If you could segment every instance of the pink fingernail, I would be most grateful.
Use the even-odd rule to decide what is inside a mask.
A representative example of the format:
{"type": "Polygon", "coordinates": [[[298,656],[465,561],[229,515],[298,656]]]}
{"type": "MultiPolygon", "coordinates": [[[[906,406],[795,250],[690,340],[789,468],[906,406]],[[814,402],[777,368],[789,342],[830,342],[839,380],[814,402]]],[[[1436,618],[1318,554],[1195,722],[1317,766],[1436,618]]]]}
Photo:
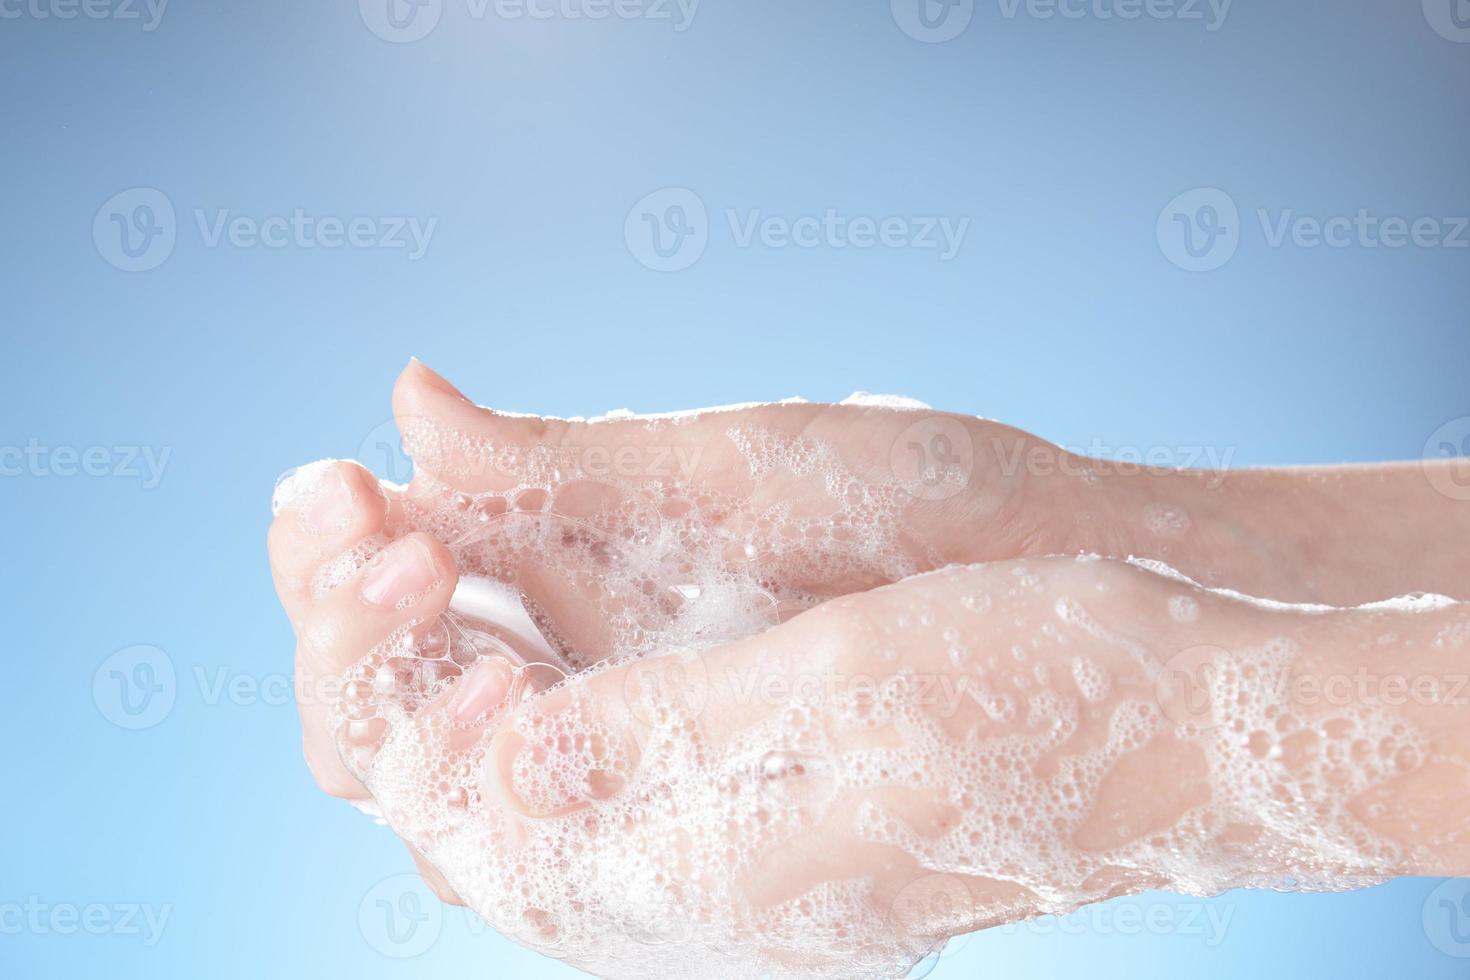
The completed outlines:
{"type": "Polygon", "coordinates": [[[441,576],[425,546],[418,540],[409,539],[396,542],[382,552],[378,561],[365,572],[360,594],[370,603],[384,608],[396,608],[406,597],[429,590],[441,576]]]}
{"type": "Polygon", "coordinates": [[[354,500],[351,491],[339,472],[334,468],[323,474],[321,482],[303,515],[303,524],[310,533],[321,535],[337,533],[345,529],[352,517],[354,500]]]}
{"type": "Polygon", "coordinates": [[[514,678],[514,671],[508,661],[498,658],[491,658],[476,666],[462,681],[453,706],[453,718],[458,724],[469,724],[475,722],[505,701],[514,678]]]}

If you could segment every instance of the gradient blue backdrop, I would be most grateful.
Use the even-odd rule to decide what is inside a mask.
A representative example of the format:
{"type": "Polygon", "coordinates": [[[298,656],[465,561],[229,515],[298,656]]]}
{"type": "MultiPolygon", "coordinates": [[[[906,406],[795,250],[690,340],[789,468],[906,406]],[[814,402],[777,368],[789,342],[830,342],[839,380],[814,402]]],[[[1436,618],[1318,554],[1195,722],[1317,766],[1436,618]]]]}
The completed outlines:
{"type": "MultiPolygon", "coordinates": [[[[389,833],[316,791],[301,761],[293,707],[210,695],[195,674],[268,683],[289,670],[292,639],[272,596],[263,545],[273,478],[294,463],[375,445],[395,371],[414,353],[493,406],[566,415],[881,390],[1004,420],[1071,446],[1127,452],[1212,450],[1237,465],[1417,457],[1440,424],[1470,414],[1470,250],[1269,247],[1254,210],[1443,217],[1470,214],[1470,47],[1436,2],[1238,0],[1219,29],[1176,17],[1050,19],[983,0],[959,36],[934,44],[906,35],[888,4],[704,0],[684,31],[667,19],[477,16],[467,0],[442,0],[437,27],[412,44],[382,38],[383,2],[170,3],[152,31],[143,6],[62,20],[66,0],[3,0],[0,4],[0,295],[5,367],[1,444],[55,448],[142,447],[172,453],[157,487],[128,476],[66,476],[64,464],[4,477],[7,627],[0,705],[6,776],[0,796],[0,907],[147,903],[171,911],[159,943],[126,933],[60,935],[0,917],[0,977],[552,977],[572,974],[444,911],[437,940],[421,956],[397,961],[370,940],[374,884],[411,866],[389,833]],[[722,218],[726,208],[770,214],[970,218],[961,252],[948,262],[927,250],[738,247],[722,218]],[[208,247],[193,214],[310,215],[438,218],[427,255],[412,262],[402,250],[208,247]],[[93,674],[114,651],[139,643],[165,650],[179,678],[173,711],[145,731],[118,728],[93,697],[93,674]],[[683,272],[650,272],[624,234],[636,201],[664,187],[690,188],[709,209],[708,248],[683,272]],[[1183,272],[1155,222],[1178,193],[1218,187],[1240,208],[1238,252],[1215,272],[1183,272]],[[177,211],[174,250],[151,271],[123,272],[93,221],[115,193],[155,187],[177,211]]],[[[1230,920],[1222,938],[1184,925],[1193,903],[1157,895],[1132,903],[1164,928],[1090,919],[972,936],[938,967],[935,977],[1470,977],[1470,944],[1433,943],[1420,920],[1433,881],[1405,880],[1360,893],[1322,896],[1235,893],[1211,903],[1230,920]]]]}

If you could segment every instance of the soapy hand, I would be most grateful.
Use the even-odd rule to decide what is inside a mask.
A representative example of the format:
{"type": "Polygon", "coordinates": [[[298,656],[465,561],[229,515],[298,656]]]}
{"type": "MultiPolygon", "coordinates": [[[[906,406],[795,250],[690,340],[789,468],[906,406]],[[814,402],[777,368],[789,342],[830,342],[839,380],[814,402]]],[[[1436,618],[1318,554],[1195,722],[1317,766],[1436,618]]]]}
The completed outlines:
{"type": "MultiPolygon", "coordinates": [[[[476,578],[512,582],[558,648],[558,657],[517,649],[524,658],[587,666],[610,655],[614,641],[604,572],[620,558],[618,512],[637,506],[638,487],[678,483],[693,491],[678,507],[699,506],[722,554],[768,585],[757,600],[756,621],[770,624],[831,596],[856,591],[951,562],[1065,548],[1064,523],[1037,501],[1027,506],[1024,473],[975,480],[974,441],[981,432],[994,444],[1031,443],[1030,437],[989,423],[880,407],[788,404],[721,411],[693,418],[572,423],[501,415],[477,408],[429,369],[412,361],[394,390],[394,406],[416,473],[408,488],[384,487],[354,462],[318,464],[298,472],[280,486],[270,548],[278,591],[298,635],[297,668],[307,691],[334,677],[405,623],[432,621],[446,611],[463,564],[476,578]],[[565,543],[519,550],[504,537],[531,523],[566,531],[565,543]],[[466,542],[480,524],[442,525],[469,508],[501,531],[451,553],[444,542],[466,542]],[[771,540],[773,529],[801,534],[801,541],[771,540]],[[984,535],[955,535],[954,526],[985,527],[984,535]]],[[[368,792],[340,760],[331,704],[319,698],[301,706],[306,757],[323,788],[337,796],[365,800],[368,792]]],[[[465,720],[480,717],[503,700],[515,675],[511,655],[472,670],[455,693],[454,707],[465,720]]],[[[531,690],[556,681],[557,674],[533,669],[518,675],[531,690]]],[[[655,616],[689,600],[683,592],[655,596],[655,616]]],[[[441,895],[452,897],[439,876],[420,862],[441,895]]]]}
{"type": "MultiPolygon", "coordinates": [[[[668,420],[620,419],[584,424],[499,414],[478,407],[415,360],[394,387],[394,407],[416,474],[407,488],[384,487],[355,462],[316,464],[282,483],[270,539],[273,574],[298,638],[298,669],[334,675],[398,625],[444,612],[460,572],[514,584],[559,652],[557,657],[583,667],[607,657],[613,645],[603,572],[616,567],[625,549],[615,534],[645,534],[668,514],[639,514],[638,489],[677,484],[690,489],[683,499],[662,506],[701,507],[701,523],[725,559],[740,563],[768,586],[760,616],[772,623],[832,596],[856,592],[945,564],[1077,550],[1071,507],[1049,485],[976,458],[973,445],[1019,451],[1046,444],[1001,425],[926,412],[859,405],[780,404],[719,411],[668,420]],[[564,530],[566,541],[526,549],[507,539],[530,524],[564,530]],[[444,542],[465,544],[480,528],[481,520],[499,530],[450,552],[444,542]],[[410,594],[420,604],[411,615],[403,603],[410,594]]],[[[323,705],[302,706],[307,758],[325,789],[337,795],[363,797],[363,789],[338,761],[323,705]]],[[[686,601],[682,593],[655,595],[655,606],[686,601]]]]}
{"type": "MultiPolygon", "coordinates": [[[[888,406],[777,404],[663,420],[620,418],[584,423],[505,416],[479,409],[416,362],[395,389],[395,409],[417,472],[408,488],[383,488],[355,463],[319,464],[282,485],[271,540],[273,572],[298,636],[298,671],[308,677],[346,675],[346,704],[302,703],[307,759],[326,790],[355,800],[372,796],[411,847],[433,853],[420,869],[446,900],[459,894],[506,933],[617,975],[626,939],[674,922],[794,969],[851,955],[860,937],[878,975],[964,929],[1159,883],[1206,891],[1243,879],[1191,821],[1208,805],[1239,823],[1252,807],[1208,781],[1221,750],[1172,718],[1155,690],[1166,659],[1200,640],[1199,609],[1222,607],[1215,595],[1159,577],[1106,562],[1000,563],[1007,558],[1080,551],[1165,558],[1216,584],[1344,601],[1367,590],[1427,588],[1461,570],[1438,550],[1413,563],[1343,564],[1305,575],[1291,536],[1262,523],[1257,511],[1281,518],[1302,490],[1181,474],[1108,475],[1041,441],[992,423],[888,406]],[[503,617],[470,600],[492,582],[509,583],[530,613],[503,617]],[[595,853],[659,872],[639,890],[628,869],[575,859],[596,833],[595,853]],[[1185,863],[1172,866],[1138,842],[1142,831],[1163,830],[1185,863]],[[564,904],[567,884],[601,902],[585,915],[564,904]],[[557,874],[528,881],[509,870],[529,860],[557,874]],[[1053,827],[1038,835],[1037,804],[1061,805],[1053,827]],[[952,914],[910,914],[921,891],[952,914]],[[913,578],[935,567],[980,561],[998,564],[913,578]],[[658,841],[673,846],[673,865],[648,858],[658,841]],[[527,698],[566,672],[581,672],[546,696],[527,698]],[[597,892],[617,880],[621,896],[597,892]]],[[[1311,870],[1325,845],[1289,819],[1251,831],[1311,870]]],[[[1255,608],[1212,617],[1210,643],[1236,653],[1250,644],[1225,623],[1261,616],[1255,608]]],[[[1391,873],[1396,857],[1333,854],[1328,868],[1391,873]]],[[[1342,474],[1309,482],[1354,500],[1372,496],[1342,474]]],[[[1353,800],[1403,775],[1364,770],[1353,800]]],[[[662,944],[676,966],[690,936],[662,944]]],[[[1415,537],[1384,526],[1384,543],[1415,537]]]]}

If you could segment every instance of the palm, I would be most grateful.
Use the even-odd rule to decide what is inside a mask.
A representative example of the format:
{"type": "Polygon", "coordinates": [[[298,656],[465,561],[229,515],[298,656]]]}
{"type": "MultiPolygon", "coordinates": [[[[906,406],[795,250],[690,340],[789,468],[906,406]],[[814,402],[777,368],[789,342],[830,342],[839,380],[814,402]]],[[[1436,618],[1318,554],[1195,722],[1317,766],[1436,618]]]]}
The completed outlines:
{"type": "Polygon", "coordinates": [[[395,412],[416,476],[398,500],[403,530],[427,530],[450,544],[462,573],[514,584],[546,636],[575,667],[660,645],[715,642],[776,623],[827,598],[864,590],[951,562],[1011,557],[1021,553],[996,532],[983,555],[953,531],[986,523],[999,531],[1016,524],[1010,515],[1020,498],[984,449],[985,438],[1019,435],[988,423],[889,407],[784,403],[670,418],[623,418],[587,423],[505,416],[474,406],[425,369],[410,370],[395,392],[395,412]]]}

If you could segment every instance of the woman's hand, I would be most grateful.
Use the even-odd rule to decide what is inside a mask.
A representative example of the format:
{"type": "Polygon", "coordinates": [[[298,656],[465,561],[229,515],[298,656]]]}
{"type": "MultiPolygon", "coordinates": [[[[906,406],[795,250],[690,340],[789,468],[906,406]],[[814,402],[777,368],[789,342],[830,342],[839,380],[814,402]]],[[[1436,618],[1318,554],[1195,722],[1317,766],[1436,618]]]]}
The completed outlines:
{"type": "MultiPolygon", "coordinates": [[[[1470,868],[1470,614],[1464,606],[1424,604],[1325,613],[1231,599],[1131,565],[1101,560],[1047,559],[949,569],[825,604],[767,632],[695,657],[656,658],[581,677],[526,705],[495,734],[482,761],[480,791],[513,814],[522,861],[552,860],[535,847],[565,838],[536,831],[588,816],[617,821],[618,843],[654,863],[675,893],[687,895],[705,878],[731,883],[714,906],[695,898],[658,912],[673,921],[725,921],[775,962],[825,966],[880,949],[911,956],[946,936],[1154,887],[1207,895],[1235,886],[1343,888],[1397,874],[1462,874],[1470,868]],[[841,915],[855,924],[852,948],[807,946],[784,938],[804,899],[858,883],[841,915]],[[576,736],[595,732],[603,748],[584,753],[576,736]]],[[[649,912],[625,894],[630,879],[593,859],[572,873],[581,894],[616,918],[644,923],[649,912]]],[[[558,936],[563,954],[581,955],[573,937],[558,936]]],[[[473,906],[491,901],[460,884],[473,906]]]]}
{"type": "MultiPolygon", "coordinates": [[[[818,967],[855,962],[886,970],[952,934],[1154,886],[1209,893],[1232,885],[1304,881],[1341,885],[1396,873],[1454,873],[1470,868],[1462,777],[1470,751],[1463,681],[1470,622],[1462,608],[1320,612],[1264,609],[1114,561],[1050,559],[951,569],[823,604],[761,634],[693,656],[669,655],[587,673],[470,733],[441,722],[459,703],[442,698],[400,735],[416,757],[426,742],[458,764],[475,820],[452,833],[395,823],[450,876],[424,864],[426,875],[521,941],[610,974],[630,941],[672,953],[698,923],[701,939],[760,948],[766,963],[818,967]],[[506,901],[512,866],[553,867],[578,897],[574,915],[543,882],[520,904],[506,901]],[[814,893],[858,930],[838,941],[800,918],[814,893]],[[589,825],[599,827],[597,847],[567,849],[589,825]],[[1396,698],[1400,676],[1417,695],[1396,698]]],[[[443,584],[426,592],[412,574],[379,572],[313,615],[305,634],[325,644],[304,652],[346,666],[408,622],[440,611],[450,571],[435,569],[443,584]],[[393,598],[394,614],[366,617],[357,603],[393,598]]],[[[427,766],[374,788],[390,819],[434,797],[442,768],[427,766]]],[[[445,557],[430,539],[408,538],[435,562],[445,557]]]]}
{"type": "MultiPolygon", "coordinates": [[[[1336,639],[1322,637],[1339,616],[1394,618],[1394,612],[1277,615],[1113,562],[1003,560],[1072,549],[1162,557],[1213,582],[1299,595],[1397,591],[1451,575],[1460,556],[1444,548],[1417,561],[1339,563],[1310,572],[1296,560],[1339,547],[1330,536],[1302,544],[1315,510],[1346,520],[1353,497],[1376,500],[1395,489],[1441,526],[1461,513],[1415,497],[1419,468],[1338,473],[1101,475],[1088,462],[991,422],[878,407],[779,405],[708,414],[677,421],[619,420],[578,424],[497,415],[472,406],[436,375],[412,364],[394,392],[415,481],[403,490],[384,488],[353,463],[319,464],[283,487],[271,563],[298,637],[298,691],[322,691],[340,676],[360,695],[387,704],[397,693],[361,695],[388,664],[423,695],[385,734],[382,713],[353,722],[336,697],[303,700],[302,717],[308,762],[327,791],[356,800],[373,796],[421,859],[423,874],[447,901],[457,889],[491,922],[532,945],[584,955],[599,921],[642,936],[651,925],[646,891],[597,896],[599,912],[574,922],[551,894],[506,907],[503,855],[565,859],[569,821],[617,813],[624,832],[601,837],[603,860],[566,869],[589,892],[629,872],[604,863],[644,842],[677,842],[675,865],[662,868],[664,923],[715,923],[783,957],[847,955],[812,939],[768,932],[810,888],[858,919],[884,954],[900,959],[939,935],[1165,883],[1188,891],[1276,879],[1465,867],[1460,839],[1415,840],[1423,815],[1455,813],[1445,777],[1470,756],[1463,743],[1463,708],[1405,705],[1372,746],[1393,765],[1366,760],[1341,729],[1385,723],[1381,710],[1357,706],[1329,730],[1330,718],[1308,703],[1289,713],[1301,729],[1257,735],[1260,718],[1220,717],[1200,729],[1200,705],[1222,711],[1208,679],[1229,677],[1273,726],[1286,716],[1270,687],[1242,686],[1234,658],[1268,674],[1307,659],[1257,654],[1281,631],[1293,644],[1310,635],[1326,667],[1380,651],[1363,638],[1377,621],[1360,617],[1336,639]],[[632,652],[656,655],[580,675],[514,713],[527,688],[514,658],[433,659],[423,648],[426,633],[444,620],[459,574],[515,584],[541,627],[576,668],[632,652]],[[730,849],[642,798],[650,792],[710,813],[740,801],[697,798],[717,768],[726,785],[757,793],[745,830],[786,807],[750,848],[691,884],[689,858],[730,849]],[[666,624],[698,619],[709,583],[685,584],[688,557],[739,570],[737,578],[768,603],[736,633],[756,633],[729,644],[717,632],[641,630],[650,617],[666,624]],[[344,765],[337,749],[352,739],[450,765],[443,770],[344,765]],[[1326,846],[1322,828],[1379,834],[1374,853],[1326,846]],[[425,821],[425,803],[459,792],[454,830],[438,817],[425,821]],[[699,765],[671,769],[666,749],[700,745],[699,765]],[[910,578],[951,561],[995,564],[910,578]],[[805,728],[787,731],[778,721],[795,709],[805,728]],[[589,719],[581,743],[565,719],[589,719]],[[1050,799],[1060,807],[1045,823],[1037,803],[1050,799]],[[1333,752],[1347,752],[1356,768],[1339,771],[1333,752]],[[1220,759],[1243,781],[1221,783],[1220,759]],[[674,538],[647,540],[649,533],[675,525],[674,538]]],[[[1369,531],[1394,540],[1417,540],[1401,520],[1370,521],[1369,531]]]]}
{"type": "MultiPolygon", "coordinates": [[[[947,564],[1076,553],[1159,559],[1205,585],[1288,601],[1349,606],[1419,591],[1470,598],[1470,551],[1447,543],[1470,538],[1470,459],[1457,457],[1385,464],[1240,470],[1172,469],[1080,456],[1025,432],[985,419],[892,405],[896,400],[869,399],[858,404],[779,403],[669,417],[614,417],[589,423],[513,415],[482,409],[421,363],[412,360],[394,387],[394,410],[416,473],[406,498],[498,491],[555,470],[554,482],[615,481],[625,486],[679,482],[707,491],[725,506],[732,547],[751,548],[761,561],[769,550],[759,536],[761,517],[782,509],[820,521],[839,512],[827,481],[833,477],[884,490],[867,510],[897,546],[884,556],[847,545],[813,545],[802,561],[765,569],[775,580],[821,597],[847,594],[947,564]]],[[[570,493],[567,506],[578,515],[620,502],[606,497],[578,500],[570,493]]],[[[526,569],[528,593],[562,591],[539,580],[549,570],[526,569]]]]}

